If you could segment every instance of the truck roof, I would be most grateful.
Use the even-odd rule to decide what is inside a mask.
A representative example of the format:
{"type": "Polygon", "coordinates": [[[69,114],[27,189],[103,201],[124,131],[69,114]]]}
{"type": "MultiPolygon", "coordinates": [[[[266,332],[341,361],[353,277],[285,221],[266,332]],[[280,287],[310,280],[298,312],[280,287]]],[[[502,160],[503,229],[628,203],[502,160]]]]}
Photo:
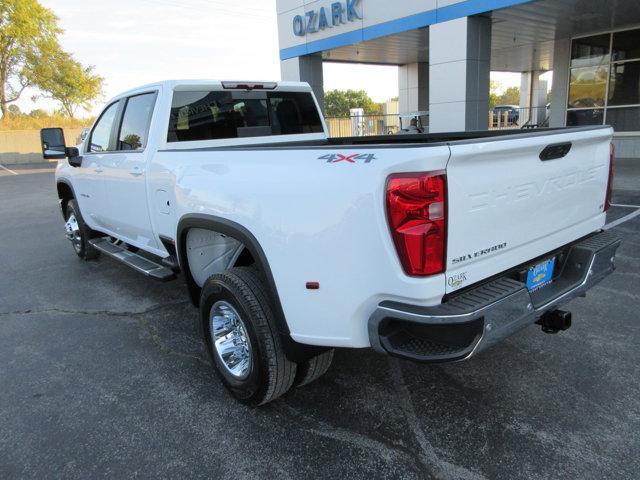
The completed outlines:
{"type": "Polygon", "coordinates": [[[128,96],[155,88],[161,87],[172,90],[177,88],[182,88],[189,89],[189,87],[223,88],[223,83],[238,84],[242,85],[247,84],[276,84],[275,90],[312,91],[308,83],[304,82],[281,81],[247,80],[199,79],[194,80],[184,79],[171,79],[151,83],[130,89],[115,96],[109,100],[109,103],[121,97],[128,96]]]}

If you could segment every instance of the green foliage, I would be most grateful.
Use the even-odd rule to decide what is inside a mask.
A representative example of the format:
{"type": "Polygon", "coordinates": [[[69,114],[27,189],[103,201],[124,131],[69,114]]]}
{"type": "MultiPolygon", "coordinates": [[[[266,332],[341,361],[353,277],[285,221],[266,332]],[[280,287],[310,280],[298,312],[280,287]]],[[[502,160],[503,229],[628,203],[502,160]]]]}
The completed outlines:
{"type": "Polygon", "coordinates": [[[17,100],[27,87],[38,84],[38,80],[34,75],[34,68],[39,64],[46,61],[49,54],[60,49],[57,37],[61,30],[58,26],[58,20],[51,10],[45,8],[36,0],[0,0],[0,109],[4,117],[7,112],[8,104],[17,100]]]}
{"type": "Polygon", "coordinates": [[[500,85],[497,81],[491,80],[490,81],[490,99],[489,106],[491,111],[495,106],[499,104],[498,101],[498,97],[497,90],[499,89],[500,85]]]}
{"type": "Polygon", "coordinates": [[[103,78],[93,73],[93,66],[84,67],[70,55],[64,52],[58,52],[52,59],[36,69],[39,87],[46,92],[45,96],[60,102],[62,106],[62,112],[72,118],[79,107],[90,109],[92,101],[102,94],[103,78]]]}
{"type": "Polygon", "coordinates": [[[383,110],[382,104],[376,103],[370,98],[364,90],[354,91],[356,90],[332,90],[325,93],[324,104],[325,116],[330,117],[349,116],[351,108],[363,108],[365,114],[371,115],[382,114],[383,110]]]}
{"type": "Polygon", "coordinates": [[[508,105],[519,105],[520,101],[520,88],[513,86],[507,88],[503,93],[503,94],[498,97],[499,104],[508,105]]]}
{"type": "Polygon", "coordinates": [[[42,128],[53,127],[59,127],[67,129],[72,129],[88,127],[92,125],[94,118],[85,118],[83,119],[71,118],[65,115],[56,114],[50,115],[43,110],[37,109],[27,114],[23,113],[19,115],[8,115],[0,121],[0,131],[13,130],[38,130],[42,128]]]}
{"type": "Polygon", "coordinates": [[[44,7],[36,0],[0,0],[0,110],[5,122],[8,111],[8,104],[18,100],[27,87],[35,87],[46,93],[45,96],[60,101],[63,111],[71,117],[79,106],[85,107],[102,92],[102,78],[92,73],[92,67],[84,67],[63,50],[58,41],[58,36],[62,31],[58,24],[58,19],[52,11],[44,7]]]}
{"type": "Polygon", "coordinates": [[[49,115],[45,110],[41,109],[34,109],[27,115],[32,118],[47,118],[49,115]]]}
{"type": "Polygon", "coordinates": [[[509,87],[501,94],[496,93],[500,88],[500,83],[490,79],[490,109],[492,109],[498,105],[519,105],[520,101],[520,88],[515,86],[509,87]]]}
{"type": "Polygon", "coordinates": [[[129,146],[129,149],[134,150],[138,149],[142,147],[141,138],[139,135],[135,134],[129,134],[124,137],[123,143],[129,146]]]}
{"type": "Polygon", "coordinates": [[[8,115],[15,117],[22,115],[22,113],[18,105],[9,105],[8,108],[8,115]]]}

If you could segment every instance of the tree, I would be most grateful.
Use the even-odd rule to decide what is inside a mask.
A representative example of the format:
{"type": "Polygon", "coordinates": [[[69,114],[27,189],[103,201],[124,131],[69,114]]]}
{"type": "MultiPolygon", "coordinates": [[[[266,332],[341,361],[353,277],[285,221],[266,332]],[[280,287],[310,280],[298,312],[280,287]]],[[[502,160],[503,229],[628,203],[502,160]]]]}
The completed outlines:
{"type": "Polygon", "coordinates": [[[13,117],[18,117],[22,115],[22,112],[18,105],[9,105],[7,110],[7,114],[13,117]]]}
{"type": "Polygon", "coordinates": [[[141,138],[139,135],[133,133],[131,134],[126,135],[122,143],[124,143],[128,148],[126,149],[134,150],[138,149],[142,147],[141,138]]]}
{"type": "Polygon", "coordinates": [[[382,104],[376,103],[370,98],[364,90],[355,91],[351,90],[344,91],[342,90],[332,90],[325,93],[324,105],[325,115],[330,117],[335,116],[349,116],[351,108],[363,108],[365,114],[372,115],[382,114],[383,109],[382,104]]]}
{"type": "Polygon", "coordinates": [[[490,79],[490,107],[491,111],[496,105],[520,105],[520,88],[515,86],[509,87],[501,94],[497,94],[501,87],[500,83],[490,79]]]}
{"type": "Polygon", "coordinates": [[[494,107],[499,104],[498,100],[498,96],[497,92],[500,87],[500,83],[494,80],[490,80],[490,97],[489,106],[492,111],[494,107]]]}
{"type": "Polygon", "coordinates": [[[49,116],[47,112],[45,110],[41,109],[35,109],[30,112],[29,112],[28,116],[32,118],[45,118],[49,116]]]}
{"type": "Polygon", "coordinates": [[[47,62],[51,55],[60,50],[57,37],[61,30],[58,25],[58,20],[53,12],[39,4],[38,0],[0,0],[0,111],[4,117],[7,113],[8,104],[19,99],[26,88],[32,85],[37,85],[38,80],[34,75],[36,67],[47,62]]]}
{"type": "Polygon", "coordinates": [[[515,86],[507,88],[498,98],[499,104],[508,105],[520,105],[520,88],[515,86]]]}
{"type": "Polygon", "coordinates": [[[93,66],[84,67],[69,54],[65,52],[58,52],[50,61],[36,68],[35,71],[40,89],[46,92],[44,96],[59,101],[62,106],[63,113],[72,118],[79,107],[90,109],[91,102],[102,94],[103,78],[93,73],[93,66]]]}

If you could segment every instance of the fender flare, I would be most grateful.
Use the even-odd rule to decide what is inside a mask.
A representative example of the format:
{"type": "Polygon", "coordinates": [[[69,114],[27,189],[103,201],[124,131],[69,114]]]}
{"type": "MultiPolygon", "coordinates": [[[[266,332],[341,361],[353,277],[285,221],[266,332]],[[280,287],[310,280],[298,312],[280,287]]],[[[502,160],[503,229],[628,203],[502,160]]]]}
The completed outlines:
{"type": "MultiPolygon", "coordinates": [[[[187,285],[192,302],[195,306],[199,306],[200,294],[201,289],[196,283],[191,275],[188,263],[186,249],[186,236],[189,228],[200,228],[215,231],[234,238],[241,242],[248,250],[264,275],[271,295],[277,327],[285,353],[290,360],[298,362],[309,359],[326,351],[329,348],[301,344],[291,339],[290,332],[278,293],[274,278],[267,258],[259,242],[251,232],[240,224],[225,218],[204,214],[185,214],[178,222],[176,241],[176,249],[181,270],[184,274],[187,285]]],[[[198,330],[203,334],[202,325],[198,325],[198,330]]]]}
{"type": "MultiPolygon", "coordinates": [[[[59,178],[56,182],[56,194],[58,194],[58,187],[61,183],[62,184],[66,185],[71,191],[73,197],[77,202],[77,197],[74,189],[72,183],[68,180],[64,178],[59,178]]],[[[59,199],[60,203],[60,207],[63,218],[65,217],[64,205],[63,204],[62,199],[59,199]]]]}

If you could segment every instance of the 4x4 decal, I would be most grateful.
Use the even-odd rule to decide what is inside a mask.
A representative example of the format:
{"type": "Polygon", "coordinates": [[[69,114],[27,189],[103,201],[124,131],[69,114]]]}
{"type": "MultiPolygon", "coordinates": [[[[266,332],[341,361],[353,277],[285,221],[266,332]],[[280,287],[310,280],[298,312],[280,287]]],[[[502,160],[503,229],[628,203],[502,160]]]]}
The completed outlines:
{"type": "Polygon", "coordinates": [[[376,158],[374,154],[357,154],[346,155],[340,154],[326,154],[317,158],[321,160],[326,160],[326,163],[337,163],[341,162],[352,163],[356,163],[359,161],[363,161],[363,163],[369,163],[376,158]]]}

